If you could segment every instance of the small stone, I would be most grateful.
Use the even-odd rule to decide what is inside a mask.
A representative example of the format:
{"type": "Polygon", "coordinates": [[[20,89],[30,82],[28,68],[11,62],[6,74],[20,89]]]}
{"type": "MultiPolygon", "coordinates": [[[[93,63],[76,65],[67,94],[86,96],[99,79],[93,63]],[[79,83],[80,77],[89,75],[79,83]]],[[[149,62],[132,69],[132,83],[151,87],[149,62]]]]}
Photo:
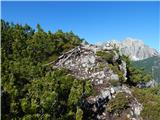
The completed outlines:
{"type": "Polygon", "coordinates": [[[103,116],[106,116],[106,113],[103,112],[103,114],[102,112],[103,116]]]}
{"type": "Polygon", "coordinates": [[[99,80],[99,84],[103,84],[103,80],[99,80]]]}
{"type": "Polygon", "coordinates": [[[106,108],[106,105],[104,103],[103,107],[106,108]]]}
{"type": "Polygon", "coordinates": [[[130,118],[130,114],[127,114],[127,118],[130,118]]]}
{"type": "Polygon", "coordinates": [[[97,119],[101,119],[100,115],[97,115],[97,119]]]}
{"type": "Polygon", "coordinates": [[[114,88],[111,88],[111,94],[114,94],[115,92],[114,88]]]}
{"type": "Polygon", "coordinates": [[[132,120],[138,120],[136,118],[132,118],[132,120]]]}
{"type": "Polygon", "coordinates": [[[93,56],[90,57],[90,61],[93,65],[95,62],[95,57],[93,56]]]}
{"type": "Polygon", "coordinates": [[[133,111],[130,111],[130,112],[133,117],[133,111]]]}
{"type": "Polygon", "coordinates": [[[104,98],[109,97],[107,98],[111,99],[111,95],[109,90],[102,90],[101,92],[102,98],[104,98]]]}

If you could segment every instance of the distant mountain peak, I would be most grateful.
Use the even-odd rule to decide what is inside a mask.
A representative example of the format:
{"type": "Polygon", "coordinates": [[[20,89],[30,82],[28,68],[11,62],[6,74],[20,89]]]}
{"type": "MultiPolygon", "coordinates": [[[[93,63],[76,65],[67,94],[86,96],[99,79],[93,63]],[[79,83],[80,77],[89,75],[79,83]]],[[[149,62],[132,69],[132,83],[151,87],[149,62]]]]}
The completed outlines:
{"type": "Polygon", "coordinates": [[[144,42],[142,40],[134,38],[128,37],[121,42],[126,43],[133,43],[137,42],[137,43],[145,45],[144,44],[144,42]]]}
{"type": "Polygon", "coordinates": [[[104,46],[108,44],[108,43],[114,45],[118,48],[119,48],[120,53],[130,57],[132,61],[142,60],[150,57],[157,56],[159,55],[158,51],[156,49],[152,48],[147,45],[141,40],[129,37],[127,37],[127,38],[120,42],[115,40],[108,41],[100,45],[103,46],[104,46]]]}

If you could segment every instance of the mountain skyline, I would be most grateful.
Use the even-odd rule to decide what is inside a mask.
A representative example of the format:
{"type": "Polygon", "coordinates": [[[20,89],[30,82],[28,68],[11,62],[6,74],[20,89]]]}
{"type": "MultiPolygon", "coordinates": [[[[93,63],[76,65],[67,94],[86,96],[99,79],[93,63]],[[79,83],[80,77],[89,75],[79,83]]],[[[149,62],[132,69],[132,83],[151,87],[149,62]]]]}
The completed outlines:
{"type": "Polygon", "coordinates": [[[134,41],[138,43],[140,43],[150,48],[154,49],[159,53],[160,53],[160,49],[155,49],[157,48],[152,47],[148,44],[145,43],[145,41],[137,38],[129,37],[125,37],[125,38],[120,40],[116,39],[106,40],[101,40],[94,44],[97,45],[102,45],[109,42],[113,42],[114,43],[115,42],[121,44],[119,43],[123,43],[127,41],[128,40],[130,40],[134,42],[134,41]]]}
{"type": "Polygon", "coordinates": [[[113,40],[100,43],[95,44],[103,48],[104,49],[105,49],[107,48],[105,47],[114,46],[119,49],[121,55],[129,56],[131,60],[136,61],[141,60],[155,56],[159,56],[160,55],[159,51],[155,50],[157,49],[152,48],[144,43],[142,40],[140,40],[133,38],[127,38],[122,41],[113,40]]]}
{"type": "Polygon", "coordinates": [[[2,1],[2,19],[11,22],[22,24],[28,24],[34,28],[36,28],[37,23],[41,24],[43,29],[46,31],[50,30],[53,32],[57,30],[57,29],[61,29],[65,32],[72,31],[89,42],[89,43],[94,44],[99,41],[99,42],[109,40],[115,39],[121,41],[127,37],[137,38],[143,40],[145,44],[146,44],[155,49],[160,50],[160,46],[159,27],[160,29],[159,20],[160,13],[159,10],[160,2],[147,2],[143,1],[139,2],[131,2],[127,1],[123,2],[75,2],[33,2],[6,2],[2,1]]]}

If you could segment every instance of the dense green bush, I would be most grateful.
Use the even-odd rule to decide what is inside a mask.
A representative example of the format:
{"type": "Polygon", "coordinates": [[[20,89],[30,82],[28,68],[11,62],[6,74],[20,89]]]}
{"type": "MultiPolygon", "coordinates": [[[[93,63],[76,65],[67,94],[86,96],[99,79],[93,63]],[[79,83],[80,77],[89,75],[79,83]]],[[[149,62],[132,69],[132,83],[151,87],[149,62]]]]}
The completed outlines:
{"type": "Polygon", "coordinates": [[[130,61],[129,57],[123,55],[121,56],[120,56],[122,60],[124,60],[126,62],[127,66],[127,78],[128,78],[126,82],[127,83],[132,86],[135,86],[140,83],[145,83],[151,80],[152,80],[152,79],[151,75],[143,71],[145,70],[137,68],[131,63],[131,59],[130,61]]]}
{"type": "Polygon", "coordinates": [[[138,69],[132,66],[128,67],[128,73],[127,71],[128,75],[128,82],[132,82],[133,83],[130,83],[134,85],[135,83],[135,85],[139,83],[144,83],[149,81],[152,80],[151,75],[147,74],[143,71],[140,69],[138,69]]]}
{"type": "Polygon", "coordinates": [[[99,69],[102,70],[105,68],[106,64],[101,62],[99,64],[99,69]]]}
{"type": "MultiPolygon", "coordinates": [[[[91,94],[92,90],[92,86],[90,81],[88,80],[83,80],[85,81],[75,79],[75,78],[68,73],[70,72],[64,69],[60,69],[62,70],[55,70],[52,72],[47,72],[45,76],[40,78],[34,79],[30,83],[25,86],[26,91],[22,98],[17,101],[15,99],[11,99],[10,106],[10,110],[7,112],[3,112],[4,114],[9,112],[9,111],[14,115],[8,117],[15,118],[23,118],[24,120],[33,119],[50,119],[48,118],[57,119],[72,119],[76,117],[78,119],[82,119],[80,118],[84,115],[82,114],[81,115],[81,116],[76,115],[76,109],[78,105],[80,108],[80,102],[87,96],[91,94]],[[21,116],[18,116],[18,115],[21,110],[21,116]]],[[[77,114],[81,113],[83,113],[83,111],[79,109],[77,109],[77,114]]],[[[5,116],[4,119],[5,119],[9,116],[5,116]]],[[[6,98],[2,100],[7,100],[7,98],[6,98]]]]}
{"type": "Polygon", "coordinates": [[[99,56],[103,59],[110,63],[114,62],[113,61],[113,59],[114,53],[112,52],[98,51],[97,50],[96,55],[99,56]]]}
{"type": "Polygon", "coordinates": [[[82,96],[83,92],[83,83],[84,82],[80,81],[75,80],[73,83],[73,85],[71,89],[68,101],[68,103],[70,106],[73,105],[77,105],[79,101],[82,96]]]}
{"type": "Polygon", "coordinates": [[[114,114],[114,113],[119,114],[121,113],[121,111],[127,108],[128,108],[129,100],[129,98],[127,98],[125,93],[121,92],[117,94],[116,97],[110,100],[107,105],[107,111],[114,114]]]}
{"type": "Polygon", "coordinates": [[[160,96],[160,84],[156,85],[156,86],[149,89],[151,93],[156,95],[160,96]]]}
{"type": "Polygon", "coordinates": [[[85,88],[85,96],[87,96],[91,95],[92,91],[93,91],[93,87],[91,82],[92,81],[88,80],[85,82],[84,90],[85,88]]]}
{"type": "MultiPolygon", "coordinates": [[[[73,82],[77,80],[71,76],[67,70],[55,70],[51,72],[52,68],[49,66],[44,66],[44,64],[52,61],[56,60],[58,56],[80,44],[82,40],[72,32],[68,32],[64,33],[61,29],[54,33],[46,32],[42,29],[40,25],[37,25],[37,31],[36,31],[27,25],[11,24],[1,19],[1,38],[2,42],[1,46],[2,66],[1,73],[2,77],[1,80],[3,90],[2,99],[2,115],[2,119],[25,119],[23,120],[32,119],[49,119],[50,117],[56,119],[71,119],[75,118],[76,108],[73,108],[68,105],[68,101],[73,82]]],[[[89,95],[89,85],[85,87],[87,88],[89,95]]],[[[83,87],[77,90],[82,91],[83,87]]],[[[84,82],[84,86],[88,84],[84,82]]]]}
{"type": "Polygon", "coordinates": [[[143,107],[144,107],[141,113],[141,114],[143,118],[143,119],[150,120],[159,120],[160,118],[160,95],[159,97],[156,93],[155,95],[155,91],[153,91],[153,88],[147,89],[142,89],[134,88],[133,91],[133,95],[137,98],[140,103],[142,103],[143,107]]]}
{"type": "Polygon", "coordinates": [[[120,85],[120,82],[117,80],[113,80],[115,79],[111,80],[110,81],[110,82],[112,86],[116,86],[120,85]]]}
{"type": "Polygon", "coordinates": [[[77,108],[76,116],[76,120],[82,120],[83,118],[83,110],[82,110],[79,108],[77,108]]]}

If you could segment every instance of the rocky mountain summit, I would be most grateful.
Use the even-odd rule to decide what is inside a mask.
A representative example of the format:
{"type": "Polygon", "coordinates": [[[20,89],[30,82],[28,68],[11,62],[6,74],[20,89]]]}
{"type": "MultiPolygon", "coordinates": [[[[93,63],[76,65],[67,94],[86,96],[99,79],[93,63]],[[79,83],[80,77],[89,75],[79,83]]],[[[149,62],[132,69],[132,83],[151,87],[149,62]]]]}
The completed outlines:
{"type": "Polygon", "coordinates": [[[86,100],[81,103],[83,107],[83,109],[87,110],[88,112],[86,116],[90,115],[92,119],[103,120],[120,120],[125,119],[136,120],[140,120],[142,119],[140,115],[141,109],[142,111],[143,107],[132,94],[132,92],[128,86],[124,84],[122,84],[122,81],[126,81],[127,79],[127,73],[126,62],[125,61],[121,59],[120,55],[115,49],[113,45],[103,48],[96,46],[87,44],[83,44],[67,52],[62,55],[54,62],[53,69],[58,68],[64,68],[70,70],[73,75],[77,78],[82,80],[86,80],[86,79],[90,80],[93,86],[93,88],[94,94],[90,95],[86,100]],[[114,107],[116,107],[116,100],[117,96],[119,96],[123,98],[125,100],[121,102],[127,101],[127,102],[123,107],[122,105],[119,112],[118,110],[115,114],[111,114],[114,107]],[[109,59],[106,61],[100,54],[102,51],[108,55],[109,59]],[[113,69],[116,66],[111,66],[111,62],[112,64],[116,63],[116,65],[120,73],[119,73],[113,69]],[[115,100],[115,104],[113,107],[111,103],[115,100]]]}
{"type": "Polygon", "coordinates": [[[150,57],[157,56],[159,55],[158,51],[152,48],[151,48],[143,43],[143,41],[136,39],[130,38],[126,38],[124,41],[120,42],[114,40],[107,42],[106,43],[101,45],[102,47],[109,46],[111,44],[116,46],[120,50],[121,54],[123,54],[130,57],[132,61],[142,60],[150,57]]]}

